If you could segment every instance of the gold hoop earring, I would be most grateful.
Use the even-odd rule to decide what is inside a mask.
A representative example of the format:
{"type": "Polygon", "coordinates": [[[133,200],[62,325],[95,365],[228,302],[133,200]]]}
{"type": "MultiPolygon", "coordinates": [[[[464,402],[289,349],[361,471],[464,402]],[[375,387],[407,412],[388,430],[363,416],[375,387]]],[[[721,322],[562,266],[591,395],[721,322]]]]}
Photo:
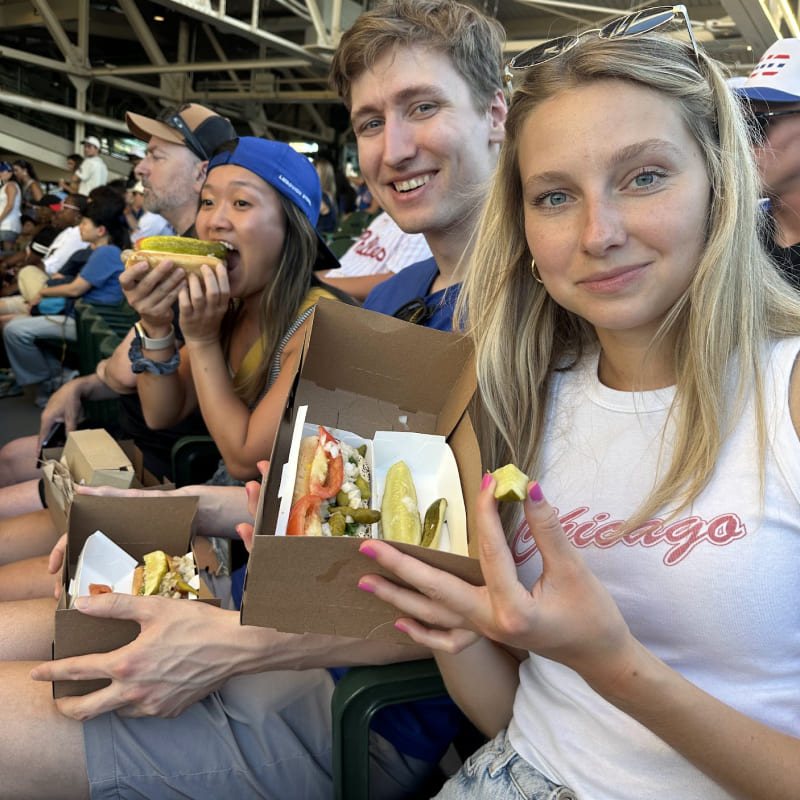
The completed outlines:
{"type": "Polygon", "coordinates": [[[534,258],[531,261],[531,272],[534,279],[537,283],[544,284],[537,272],[536,264],[534,258]]]}

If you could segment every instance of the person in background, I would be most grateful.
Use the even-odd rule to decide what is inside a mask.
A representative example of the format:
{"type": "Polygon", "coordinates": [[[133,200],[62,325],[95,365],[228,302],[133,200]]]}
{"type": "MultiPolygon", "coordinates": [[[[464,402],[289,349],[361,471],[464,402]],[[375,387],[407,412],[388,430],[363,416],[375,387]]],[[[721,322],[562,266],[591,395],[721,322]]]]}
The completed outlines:
{"type": "Polygon", "coordinates": [[[315,158],[314,163],[322,188],[322,196],[319,220],[316,227],[322,234],[329,234],[335,232],[338,222],[337,205],[338,201],[335,175],[333,166],[329,160],[322,158],[315,158]]]}
{"type": "MultiPolygon", "coordinates": [[[[79,224],[81,238],[88,243],[91,253],[76,277],[56,285],[44,285],[30,301],[31,314],[14,317],[3,327],[3,339],[8,357],[18,384],[32,397],[42,383],[46,386],[49,395],[61,384],[62,366],[57,357],[38,347],[36,337],[43,336],[62,338],[66,341],[75,341],[77,335],[73,313],[66,301],[82,297],[85,301],[112,304],[123,300],[118,278],[122,271],[121,250],[131,245],[123,215],[124,200],[112,191],[95,191],[79,224]],[[55,299],[56,303],[45,311],[36,307],[44,300],[55,299]]],[[[47,398],[39,397],[40,407],[44,407],[47,398]]]]}
{"type": "Polygon", "coordinates": [[[338,166],[334,166],[334,176],[336,188],[337,202],[337,215],[340,224],[343,220],[356,209],[356,192],[353,186],[343,170],[341,170],[338,166]]]}
{"type": "Polygon", "coordinates": [[[136,242],[142,238],[163,235],[174,235],[175,231],[167,220],[159,214],[144,209],[144,186],[140,180],[135,185],[126,191],[126,200],[125,217],[129,227],[132,242],[136,242]]]}
{"type": "Polygon", "coordinates": [[[14,167],[8,162],[0,162],[0,242],[3,251],[13,251],[15,247],[15,242],[21,230],[21,190],[14,178],[14,167]]]}
{"type": "Polygon", "coordinates": [[[68,155],[66,159],[67,169],[70,176],[66,179],[61,179],[58,184],[60,189],[70,194],[75,194],[79,193],[80,179],[76,174],[83,161],[83,157],[79,154],[76,153],[68,155]]]}
{"type": "Polygon", "coordinates": [[[80,181],[78,191],[87,197],[93,189],[106,184],[108,180],[108,169],[100,154],[100,140],[94,136],[90,136],[82,140],[84,159],[74,174],[78,177],[80,181]]]}
{"type": "Polygon", "coordinates": [[[387,212],[381,212],[372,220],[364,231],[340,258],[340,268],[320,276],[325,281],[363,302],[374,287],[411,264],[431,258],[432,254],[423,233],[405,233],[387,212]]]}
{"type": "Polygon", "coordinates": [[[384,541],[365,543],[360,550],[417,592],[370,573],[358,585],[401,609],[397,627],[433,649],[451,695],[490,739],[440,791],[439,800],[498,798],[747,800],[795,796],[800,782],[800,617],[797,613],[800,522],[800,297],[767,256],[759,240],[758,179],[745,121],[718,65],[689,40],[657,32],[675,23],[690,25],[684,6],[639,11],[580,37],[544,43],[514,58],[509,66],[514,90],[497,174],[488,197],[458,314],[474,343],[483,414],[477,425],[486,470],[513,462],[529,476],[524,503],[496,503],[496,480],[487,472],[477,502],[475,532],[485,586],[475,587],[403,554],[384,541]]]}
{"type": "Polygon", "coordinates": [[[35,213],[36,209],[35,203],[41,200],[44,194],[43,188],[36,175],[33,165],[29,161],[22,159],[18,159],[13,163],[14,172],[14,176],[21,189],[22,200],[21,201],[21,211],[24,213],[35,213]]]}
{"type": "Polygon", "coordinates": [[[775,261],[787,274],[795,286],[800,287],[800,157],[796,143],[800,134],[800,38],[780,39],[766,51],[744,84],[735,91],[749,106],[755,137],[754,150],[762,182],[762,195],[765,199],[768,225],[767,247],[775,261]]]}

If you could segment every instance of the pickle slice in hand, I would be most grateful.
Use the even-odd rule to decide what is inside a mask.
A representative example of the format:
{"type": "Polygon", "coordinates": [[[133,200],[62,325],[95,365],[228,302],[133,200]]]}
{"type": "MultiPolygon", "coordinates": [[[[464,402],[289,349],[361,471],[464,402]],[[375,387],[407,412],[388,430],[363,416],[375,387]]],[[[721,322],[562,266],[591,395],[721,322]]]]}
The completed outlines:
{"type": "Polygon", "coordinates": [[[500,501],[507,502],[524,501],[527,485],[529,481],[528,477],[513,464],[508,464],[491,473],[496,482],[494,493],[494,497],[500,501]]]}
{"type": "Polygon", "coordinates": [[[439,498],[432,503],[428,508],[424,516],[422,538],[421,542],[422,546],[434,549],[439,549],[441,529],[445,518],[447,507],[447,500],[444,498],[439,498]]]}
{"type": "Polygon", "coordinates": [[[420,545],[422,534],[422,526],[417,504],[417,496],[411,473],[404,461],[399,461],[390,467],[386,475],[381,508],[381,523],[383,539],[420,545]]]}

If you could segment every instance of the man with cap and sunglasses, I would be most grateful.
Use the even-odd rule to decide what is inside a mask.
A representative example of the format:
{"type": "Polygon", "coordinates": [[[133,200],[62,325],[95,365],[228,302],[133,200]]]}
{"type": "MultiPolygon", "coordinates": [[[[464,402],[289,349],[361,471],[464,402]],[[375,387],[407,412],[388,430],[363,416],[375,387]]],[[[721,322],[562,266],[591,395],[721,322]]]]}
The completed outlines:
{"type": "Polygon", "coordinates": [[[100,156],[100,140],[94,136],[90,136],[82,140],[84,159],[80,166],[75,173],[79,180],[79,193],[87,196],[95,188],[106,184],[108,180],[108,171],[105,163],[100,156]]]}
{"type": "Polygon", "coordinates": [[[148,144],[144,157],[134,169],[143,189],[144,208],[165,218],[180,235],[194,236],[194,221],[208,161],[221,144],[237,137],[236,131],[228,120],[210,109],[198,104],[188,104],[175,109],[168,110],[156,120],[129,111],[126,115],[126,123],[133,134],[148,144]]]}
{"type": "Polygon", "coordinates": [[[800,38],[778,40],[769,47],[745,82],[734,90],[749,103],[755,137],[754,152],[762,180],[764,196],[763,204],[767,212],[771,238],[766,244],[774,259],[794,285],[800,288],[800,38]]]}

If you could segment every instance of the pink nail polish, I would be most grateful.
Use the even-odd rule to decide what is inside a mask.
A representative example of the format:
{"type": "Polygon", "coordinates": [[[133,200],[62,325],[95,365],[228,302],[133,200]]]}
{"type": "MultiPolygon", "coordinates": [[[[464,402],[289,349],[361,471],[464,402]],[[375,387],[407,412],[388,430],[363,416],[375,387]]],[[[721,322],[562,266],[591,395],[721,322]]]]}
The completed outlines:
{"type": "Polygon", "coordinates": [[[364,544],[359,548],[359,552],[373,559],[377,557],[377,555],[373,548],[369,544],[364,544]]]}
{"type": "Polygon", "coordinates": [[[484,474],[481,485],[481,491],[484,491],[491,485],[492,479],[492,475],[488,472],[484,474]]]}
{"type": "Polygon", "coordinates": [[[529,491],[529,496],[532,502],[537,503],[543,501],[543,493],[540,486],[538,482],[535,482],[531,487],[529,491]]]}
{"type": "Polygon", "coordinates": [[[359,589],[372,593],[375,591],[373,587],[365,583],[361,582],[359,582],[358,587],[359,589]]]}
{"type": "Polygon", "coordinates": [[[406,627],[400,622],[398,621],[394,623],[394,627],[404,633],[408,633],[406,627]]]}

